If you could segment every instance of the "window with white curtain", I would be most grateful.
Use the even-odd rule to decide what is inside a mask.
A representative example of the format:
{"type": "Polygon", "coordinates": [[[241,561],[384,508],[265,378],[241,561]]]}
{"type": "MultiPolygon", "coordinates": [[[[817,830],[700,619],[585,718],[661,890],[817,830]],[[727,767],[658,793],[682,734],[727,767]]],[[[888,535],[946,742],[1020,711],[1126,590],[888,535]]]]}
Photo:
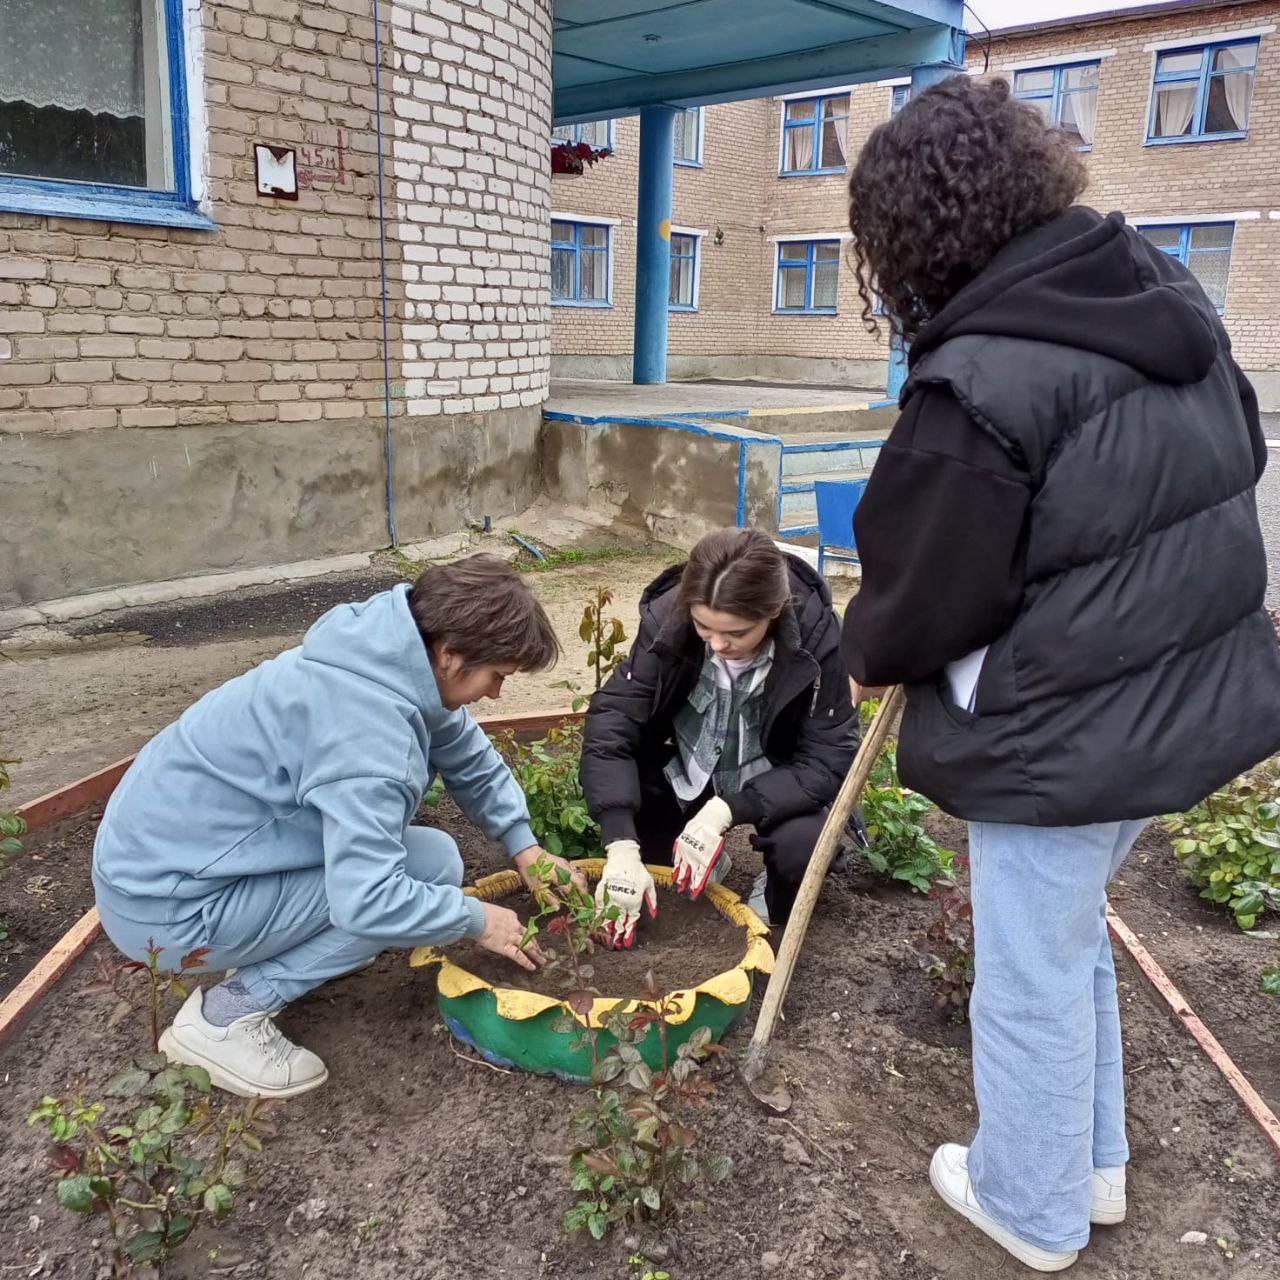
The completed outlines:
{"type": "Polygon", "coordinates": [[[1188,267],[1220,314],[1225,312],[1235,228],[1234,222],[1217,223],[1177,224],[1138,227],[1139,232],[1154,245],[1188,267]]]}
{"type": "Polygon", "coordinates": [[[176,225],[210,225],[191,200],[182,0],[0,0],[0,209],[176,225]]]}
{"type": "Polygon", "coordinates": [[[698,307],[699,235],[672,232],[670,243],[671,267],[669,297],[669,309],[695,311],[698,307]]]}
{"type": "Polygon", "coordinates": [[[552,267],[551,300],[553,305],[592,306],[610,306],[610,227],[605,224],[588,223],[556,218],[552,222],[551,249],[552,267]]]}
{"type": "Polygon", "coordinates": [[[674,162],[679,165],[698,166],[702,165],[702,137],[703,121],[702,108],[696,107],[678,112],[675,117],[673,150],[674,162]]]}
{"type": "Polygon", "coordinates": [[[781,176],[799,176],[814,173],[822,174],[843,172],[846,165],[847,132],[850,96],[843,94],[784,102],[781,176]]]}
{"type": "Polygon", "coordinates": [[[612,119],[604,119],[560,126],[553,129],[552,136],[554,141],[573,144],[583,142],[598,150],[612,150],[612,119]]]}
{"type": "Polygon", "coordinates": [[[837,310],[840,243],[834,240],[780,241],[776,263],[775,311],[817,314],[835,314],[837,310]]]}
{"type": "Polygon", "coordinates": [[[1157,53],[1147,143],[1168,143],[1247,137],[1260,41],[1254,38],[1242,41],[1216,43],[1157,53]]]}
{"type": "Polygon", "coordinates": [[[1014,73],[1014,96],[1039,108],[1050,122],[1072,136],[1082,150],[1092,147],[1095,132],[1101,64],[1093,62],[1047,66],[1019,70],[1014,73]]]}

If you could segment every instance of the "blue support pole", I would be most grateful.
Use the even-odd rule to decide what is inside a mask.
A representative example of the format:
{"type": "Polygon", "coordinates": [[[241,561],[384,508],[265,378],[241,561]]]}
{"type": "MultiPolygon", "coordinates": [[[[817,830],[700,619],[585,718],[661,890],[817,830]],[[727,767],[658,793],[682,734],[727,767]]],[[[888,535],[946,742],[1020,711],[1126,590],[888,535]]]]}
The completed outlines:
{"type": "MultiPolygon", "coordinates": [[[[891,332],[887,390],[887,398],[897,401],[908,376],[908,348],[896,328],[891,332]]],[[[962,66],[951,63],[943,63],[918,66],[913,69],[911,80],[911,97],[962,70],[962,66]]],[[[959,56],[963,57],[963,36],[958,37],[959,45],[959,56]]]]}
{"type": "Polygon", "coordinates": [[[675,109],[658,105],[641,110],[640,146],[637,203],[637,229],[633,380],[637,384],[659,384],[667,381],[668,309],[670,286],[670,225],[673,197],[673,156],[675,109]]]}

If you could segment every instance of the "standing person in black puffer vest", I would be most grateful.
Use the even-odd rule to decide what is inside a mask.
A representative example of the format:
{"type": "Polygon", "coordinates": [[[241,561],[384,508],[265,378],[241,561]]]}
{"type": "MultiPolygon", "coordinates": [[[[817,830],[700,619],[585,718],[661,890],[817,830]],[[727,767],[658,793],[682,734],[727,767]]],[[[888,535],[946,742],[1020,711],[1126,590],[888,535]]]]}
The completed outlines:
{"type": "Polygon", "coordinates": [[[688,563],[667,569],[641,595],[639,632],[626,660],[594,696],[587,716],[580,774],[589,810],[601,827],[607,862],[599,886],[623,912],[611,931],[615,946],[631,946],[644,904],[656,915],[655,885],[643,862],[675,865],[675,888],[697,897],[707,883],[722,880],[729,867],[723,839],[732,826],[749,824],[766,869],[757,880],[749,905],[774,927],[784,926],[829,808],[855,755],[859,727],[840,653],[840,624],[825,580],[804,562],[780,551],[764,532],[727,528],[707,535],[693,547],[688,563]]]}
{"type": "Polygon", "coordinates": [[[881,455],[854,520],[864,582],[843,624],[848,669],[863,684],[908,686],[898,759],[902,781],[969,823],[977,971],[970,1013],[979,1126],[970,1148],[948,1143],[934,1154],[930,1178],[945,1202],[1035,1270],[1070,1267],[1095,1225],[1124,1219],[1126,1147],[1118,999],[1105,919],[1106,886],[1151,816],[1184,809],[1280,748],[1280,652],[1263,608],[1267,569],[1253,493],[1267,457],[1254,393],[1233,360],[1223,323],[1192,274],[1124,224],[1074,203],[1087,185],[1081,157],[1034,107],[1011,99],[1008,83],[956,76],[928,89],[872,134],[850,178],[851,229],[867,323],[874,290],[912,346],[901,416],[881,455]]]}

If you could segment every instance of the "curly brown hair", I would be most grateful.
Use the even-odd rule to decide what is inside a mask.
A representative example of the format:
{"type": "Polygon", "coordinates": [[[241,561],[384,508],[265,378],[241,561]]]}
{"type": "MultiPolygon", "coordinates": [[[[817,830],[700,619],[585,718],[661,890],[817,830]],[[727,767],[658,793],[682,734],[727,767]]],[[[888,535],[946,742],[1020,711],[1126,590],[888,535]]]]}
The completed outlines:
{"type": "Polygon", "coordinates": [[[849,178],[850,220],[863,320],[870,332],[877,333],[873,304],[876,295],[908,341],[1015,236],[1052,221],[1075,202],[1087,185],[1087,170],[1069,135],[1049,125],[1039,109],[1013,98],[1007,79],[981,81],[959,73],[927,89],[871,134],[849,178]]]}

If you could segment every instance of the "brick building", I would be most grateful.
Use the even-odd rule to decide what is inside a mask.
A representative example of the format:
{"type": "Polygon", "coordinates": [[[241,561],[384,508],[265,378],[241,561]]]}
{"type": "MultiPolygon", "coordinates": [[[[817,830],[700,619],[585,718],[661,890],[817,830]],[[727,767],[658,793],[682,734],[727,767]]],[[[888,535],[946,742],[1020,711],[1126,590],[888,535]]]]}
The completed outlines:
{"type": "MultiPolygon", "coordinates": [[[[1076,133],[1088,154],[1091,183],[1084,199],[1105,211],[1119,208],[1161,247],[1186,261],[1221,308],[1240,363],[1253,375],[1265,404],[1280,409],[1280,99],[1280,4],[1275,1],[1170,0],[1133,9],[1005,29],[970,41],[967,69],[1007,75],[1017,91],[1076,133]]],[[[906,98],[907,82],[888,81],[841,90],[711,106],[689,114],[678,133],[672,246],[681,270],[673,271],[670,364],[673,377],[773,377],[878,387],[885,382],[885,350],[861,325],[862,304],[845,250],[844,170],[872,129],[906,98]]],[[[553,249],[568,265],[581,256],[579,227],[594,228],[598,271],[560,276],[553,294],[552,372],[566,376],[628,377],[632,313],[637,121],[625,118],[577,128],[590,142],[613,145],[615,153],[581,177],[553,179],[553,249]]]]}
{"type": "Polygon", "coordinates": [[[0,38],[0,608],[112,585],[387,545],[389,470],[403,540],[458,528],[483,511],[519,511],[537,495],[536,445],[548,379],[547,266],[552,21],[550,0],[383,0],[376,29],[373,0],[5,0],[0,38]]]}

